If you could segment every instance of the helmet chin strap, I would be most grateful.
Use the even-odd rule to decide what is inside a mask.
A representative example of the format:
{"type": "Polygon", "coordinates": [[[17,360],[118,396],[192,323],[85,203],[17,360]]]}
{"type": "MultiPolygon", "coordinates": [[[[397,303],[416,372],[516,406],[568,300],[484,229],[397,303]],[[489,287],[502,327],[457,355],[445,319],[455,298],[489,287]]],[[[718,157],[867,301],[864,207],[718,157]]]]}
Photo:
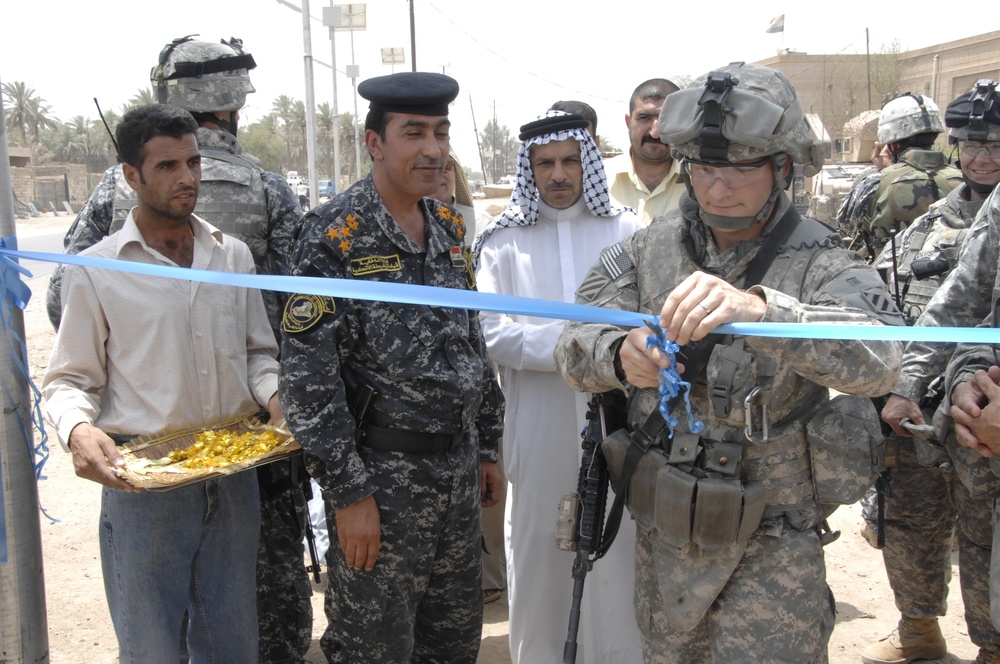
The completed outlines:
{"type": "Polygon", "coordinates": [[[236,111],[229,111],[229,120],[220,119],[217,115],[212,122],[233,135],[233,136],[237,136],[238,125],[238,121],[236,118],[236,111]]]}
{"type": "Polygon", "coordinates": [[[989,185],[976,182],[973,180],[963,171],[963,178],[966,184],[974,191],[979,194],[984,194],[982,195],[990,194],[997,185],[989,185]]]}
{"type": "Polygon", "coordinates": [[[715,215],[707,212],[699,204],[700,217],[708,227],[723,230],[744,230],[759,222],[766,222],[770,217],[773,211],[780,193],[788,187],[790,183],[785,177],[783,172],[784,166],[787,161],[787,156],[783,154],[772,155],[771,163],[774,176],[774,183],[771,193],[758,213],[752,216],[746,216],[732,217],[715,215]]]}

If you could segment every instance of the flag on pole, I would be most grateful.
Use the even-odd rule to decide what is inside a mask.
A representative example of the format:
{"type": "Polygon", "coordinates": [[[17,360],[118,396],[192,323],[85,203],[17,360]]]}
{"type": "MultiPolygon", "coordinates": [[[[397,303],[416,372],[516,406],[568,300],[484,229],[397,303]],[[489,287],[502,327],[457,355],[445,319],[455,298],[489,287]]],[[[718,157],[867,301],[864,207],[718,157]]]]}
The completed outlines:
{"type": "Polygon", "coordinates": [[[766,30],[766,33],[776,33],[784,31],[784,14],[783,14],[776,17],[771,21],[769,26],[766,30]]]}

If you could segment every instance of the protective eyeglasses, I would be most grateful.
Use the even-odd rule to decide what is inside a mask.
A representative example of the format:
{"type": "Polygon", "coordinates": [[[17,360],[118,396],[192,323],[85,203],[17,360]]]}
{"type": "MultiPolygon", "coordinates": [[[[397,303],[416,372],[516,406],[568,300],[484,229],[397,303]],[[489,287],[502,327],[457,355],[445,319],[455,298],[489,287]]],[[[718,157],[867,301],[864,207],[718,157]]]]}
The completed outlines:
{"type": "Polygon", "coordinates": [[[770,156],[753,161],[731,166],[720,166],[690,159],[686,160],[685,165],[692,182],[705,186],[711,186],[717,178],[730,188],[738,188],[760,180],[765,171],[761,168],[771,162],[770,156]]]}
{"type": "Polygon", "coordinates": [[[960,147],[961,153],[968,157],[977,157],[980,151],[985,151],[988,158],[1000,158],[1000,142],[995,142],[985,143],[977,141],[960,141],[960,147]]]}

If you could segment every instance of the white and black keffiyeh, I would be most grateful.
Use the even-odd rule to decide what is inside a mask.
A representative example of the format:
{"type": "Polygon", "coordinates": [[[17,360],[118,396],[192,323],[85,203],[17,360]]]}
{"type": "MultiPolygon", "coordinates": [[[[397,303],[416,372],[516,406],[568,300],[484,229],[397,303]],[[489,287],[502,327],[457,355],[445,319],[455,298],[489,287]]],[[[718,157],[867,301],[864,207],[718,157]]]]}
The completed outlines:
{"type": "MultiPolygon", "coordinates": [[[[477,264],[482,246],[486,239],[499,229],[536,224],[538,217],[538,203],[540,196],[530,163],[530,146],[535,145],[544,145],[550,142],[576,139],[580,145],[583,170],[583,197],[589,210],[597,216],[613,218],[621,214],[625,209],[612,201],[600,152],[591,134],[585,128],[556,129],[524,140],[519,147],[517,158],[517,182],[513,190],[508,208],[477,234],[472,249],[477,264]]],[[[530,124],[549,118],[571,115],[563,111],[550,110],[530,124]]]]}

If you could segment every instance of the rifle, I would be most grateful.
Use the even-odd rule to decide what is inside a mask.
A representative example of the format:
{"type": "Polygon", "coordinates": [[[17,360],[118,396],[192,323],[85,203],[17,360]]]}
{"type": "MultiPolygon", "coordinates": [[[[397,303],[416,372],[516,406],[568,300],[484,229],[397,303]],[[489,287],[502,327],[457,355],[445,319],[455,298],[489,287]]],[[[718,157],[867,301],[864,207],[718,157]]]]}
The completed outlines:
{"type": "Polygon", "coordinates": [[[582,598],[586,575],[593,568],[593,564],[607,553],[616,536],[620,519],[610,518],[607,531],[604,531],[605,511],[609,484],[609,473],[600,445],[608,433],[624,427],[626,421],[627,409],[624,395],[618,391],[593,394],[588,407],[588,423],[582,434],[582,458],[577,493],[566,497],[560,502],[560,520],[556,536],[558,548],[577,552],[572,571],[574,580],[573,599],[570,613],[567,639],[564,645],[563,664],[574,664],[576,660],[577,644],[582,598]]]}

